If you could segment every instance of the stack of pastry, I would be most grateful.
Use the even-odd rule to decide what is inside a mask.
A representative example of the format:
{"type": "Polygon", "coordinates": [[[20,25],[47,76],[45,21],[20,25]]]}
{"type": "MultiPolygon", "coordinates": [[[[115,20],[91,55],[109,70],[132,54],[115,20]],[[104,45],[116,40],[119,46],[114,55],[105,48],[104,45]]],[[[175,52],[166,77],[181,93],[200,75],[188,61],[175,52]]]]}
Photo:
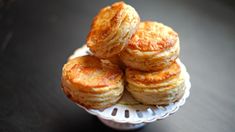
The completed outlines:
{"type": "Polygon", "coordinates": [[[141,22],[137,31],[132,37],[129,41],[127,46],[124,51],[122,51],[120,55],[122,60],[128,68],[126,70],[127,89],[133,96],[137,100],[144,104],[161,105],[166,105],[176,101],[182,97],[184,92],[184,80],[179,63],[176,59],[178,58],[180,49],[179,44],[179,39],[177,33],[172,29],[160,23],[156,22],[147,21],[145,22],[141,22]]]}
{"type": "Polygon", "coordinates": [[[184,80],[179,63],[176,60],[179,54],[179,41],[178,34],[172,29],[160,23],[148,21],[140,22],[140,17],[134,8],[122,2],[117,2],[100,10],[94,19],[89,33],[87,39],[87,45],[92,53],[92,55],[88,55],[71,59],[64,65],[62,73],[62,87],[65,93],[71,100],[88,108],[94,108],[98,109],[108,107],[118,102],[124,91],[124,82],[126,82],[125,87],[138,102],[149,105],[165,105],[176,101],[181,98],[184,93],[184,80]]]}
{"type": "Polygon", "coordinates": [[[140,21],[139,15],[138,14],[133,7],[122,2],[117,2],[100,10],[100,11],[94,19],[91,28],[90,32],[87,38],[87,45],[90,49],[90,51],[94,54],[75,58],[70,60],[64,65],[62,73],[62,87],[65,93],[71,100],[84,106],[87,108],[93,108],[97,109],[104,108],[108,107],[116,103],[121,97],[123,93],[124,89],[124,74],[122,70],[117,65],[105,60],[115,60],[114,62],[118,62],[114,59],[126,46],[128,41],[133,34],[136,30],[140,21]]]}

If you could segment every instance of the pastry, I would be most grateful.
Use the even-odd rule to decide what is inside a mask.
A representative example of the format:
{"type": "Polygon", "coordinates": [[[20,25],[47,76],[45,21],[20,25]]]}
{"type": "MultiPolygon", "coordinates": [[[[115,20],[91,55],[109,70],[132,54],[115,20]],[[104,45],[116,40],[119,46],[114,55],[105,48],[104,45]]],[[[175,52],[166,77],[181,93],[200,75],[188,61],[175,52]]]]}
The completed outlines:
{"type": "Polygon", "coordinates": [[[108,107],[116,103],[121,97],[124,89],[123,82],[123,74],[121,69],[117,66],[107,62],[103,62],[95,56],[89,55],[77,57],[68,61],[63,67],[62,76],[62,87],[64,91],[68,98],[77,103],[87,108],[99,109],[108,107]]]}
{"type": "Polygon", "coordinates": [[[124,47],[126,46],[127,42],[136,30],[140,21],[139,15],[138,14],[134,8],[129,5],[128,5],[123,2],[117,2],[109,6],[108,6],[100,10],[101,11],[97,14],[92,23],[90,31],[87,37],[87,44],[90,49],[93,53],[96,56],[100,58],[108,58],[121,52],[124,47]]]}
{"type": "Polygon", "coordinates": [[[141,71],[129,68],[126,69],[127,90],[129,91],[136,100],[144,104],[149,105],[166,105],[170,103],[172,103],[178,100],[183,96],[185,88],[184,77],[183,72],[181,72],[181,70],[180,66],[177,62],[173,62],[170,66],[160,71],[151,72],[141,71]]]}
{"type": "Polygon", "coordinates": [[[177,58],[179,54],[180,47],[179,46],[179,40],[178,35],[174,30],[169,27],[166,26],[161,23],[149,21],[145,21],[147,22],[140,22],[139,27],[136,32],[131,38],[129,41],[127,47],[120,54],[122,61],[129,67],[140,70],[145,71],[157,71],[163,69],[168,66],[172,64],[177,58]]]}

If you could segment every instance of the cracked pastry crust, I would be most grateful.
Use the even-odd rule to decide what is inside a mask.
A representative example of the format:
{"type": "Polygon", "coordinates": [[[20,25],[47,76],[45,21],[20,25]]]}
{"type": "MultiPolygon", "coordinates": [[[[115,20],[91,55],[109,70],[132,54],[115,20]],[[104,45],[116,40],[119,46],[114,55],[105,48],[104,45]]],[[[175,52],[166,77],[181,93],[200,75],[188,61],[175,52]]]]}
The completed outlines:
{"type": "Polygon", "coordinates": [[[108,107],[116,103],[121,97],[124,89],[123,82],[123,74],[120,68],[117,66],[107,62],[103,62],[96,57],[89,55],[78,57],[70,60],[64,65],[62,73],[62,87],[64,91],[68,98],[75,102],[80,104],[87,108],[92,108],[99,109],[108,107]]]}
{"type": "Polygon", "coordinates": [[[179,50],[180,50],[178,34],[172,29],[161,23],[149,21],[145,21],[147,22],[141,22],[136,32],[131,38],[128,43],[127,47],[120,53],[120,56],[123,62],[129,67],[140,70],[145,71],[157,71],[163,69],[168,66],[172,64],[177,58],[179,54],[179,50]]]}
{"type": "Polygon", "coordinates": [[[117,54],[121,52],[124,47],[126,46],[127,42],[136,30],[140,21],[140,17],[136,11],[132,6],[128,5],[123,2],[117,2],[109,6],[108,6],[100,10],[100,11],[96,16],[93,21],[90,31],[87,37],[87,44],[90,49],[93,53],[96,56],[100,58],[107,58],[117,54]]]}
{"type": "Polygon", "coordinates": [[[167,68],[160,71],[152,72],[148,72],[136,70],[129,68],[126,69],[127,90],[129,91],[136,100],[144,104],[149,105],[166,105],[170,103],[176,102],[178,100],[183,96],[185,89],[185,85],[183,73],[182,74],[180,66],[177,61],[172,64],[167,68]]]}

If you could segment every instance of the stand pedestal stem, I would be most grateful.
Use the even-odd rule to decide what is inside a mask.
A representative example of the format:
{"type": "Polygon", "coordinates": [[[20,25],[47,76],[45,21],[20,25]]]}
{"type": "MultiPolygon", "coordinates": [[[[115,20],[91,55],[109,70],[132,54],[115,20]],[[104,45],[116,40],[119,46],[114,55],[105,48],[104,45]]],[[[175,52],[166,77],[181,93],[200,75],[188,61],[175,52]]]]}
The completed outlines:
{"type": "Polygon", "coordinates": [[[147,124],[145,123],[134,124],[126,123],[119,123],[112,121],[103,119],[98,117],[99,120],[104,124],[109,127],[114,128],[112,129],[123,130],[133,130],[141,128],[147,124]]]}

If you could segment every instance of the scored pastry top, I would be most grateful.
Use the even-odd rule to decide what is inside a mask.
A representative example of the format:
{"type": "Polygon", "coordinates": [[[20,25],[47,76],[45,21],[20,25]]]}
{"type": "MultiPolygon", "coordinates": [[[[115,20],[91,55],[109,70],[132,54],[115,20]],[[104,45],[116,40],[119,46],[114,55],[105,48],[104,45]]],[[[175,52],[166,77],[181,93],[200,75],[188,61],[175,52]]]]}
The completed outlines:
{"type": "Polygon", "coordinates": [[[95,57],[90,55],[85,55],[87,56],[78,57],[68,61],[64,66],[63,69],[63,78],[68,81],[73,85],[78,88],[95,88],[111,86],[115,85],[121,81],[123,73],[119,67],[110,63],[105,63],[95,57]]]}
{"type": "Polygon", "coordinates": [[[178,39],[178,34],[171,28],[161,23],[150,21],[146,21],[140,23],[138,28],[136,32],[129,41],[128,44],[128,48],[134,50],[147,51],[151,51],[160,52],[168,49],[172,47],[177,43],[178,39]]]}

